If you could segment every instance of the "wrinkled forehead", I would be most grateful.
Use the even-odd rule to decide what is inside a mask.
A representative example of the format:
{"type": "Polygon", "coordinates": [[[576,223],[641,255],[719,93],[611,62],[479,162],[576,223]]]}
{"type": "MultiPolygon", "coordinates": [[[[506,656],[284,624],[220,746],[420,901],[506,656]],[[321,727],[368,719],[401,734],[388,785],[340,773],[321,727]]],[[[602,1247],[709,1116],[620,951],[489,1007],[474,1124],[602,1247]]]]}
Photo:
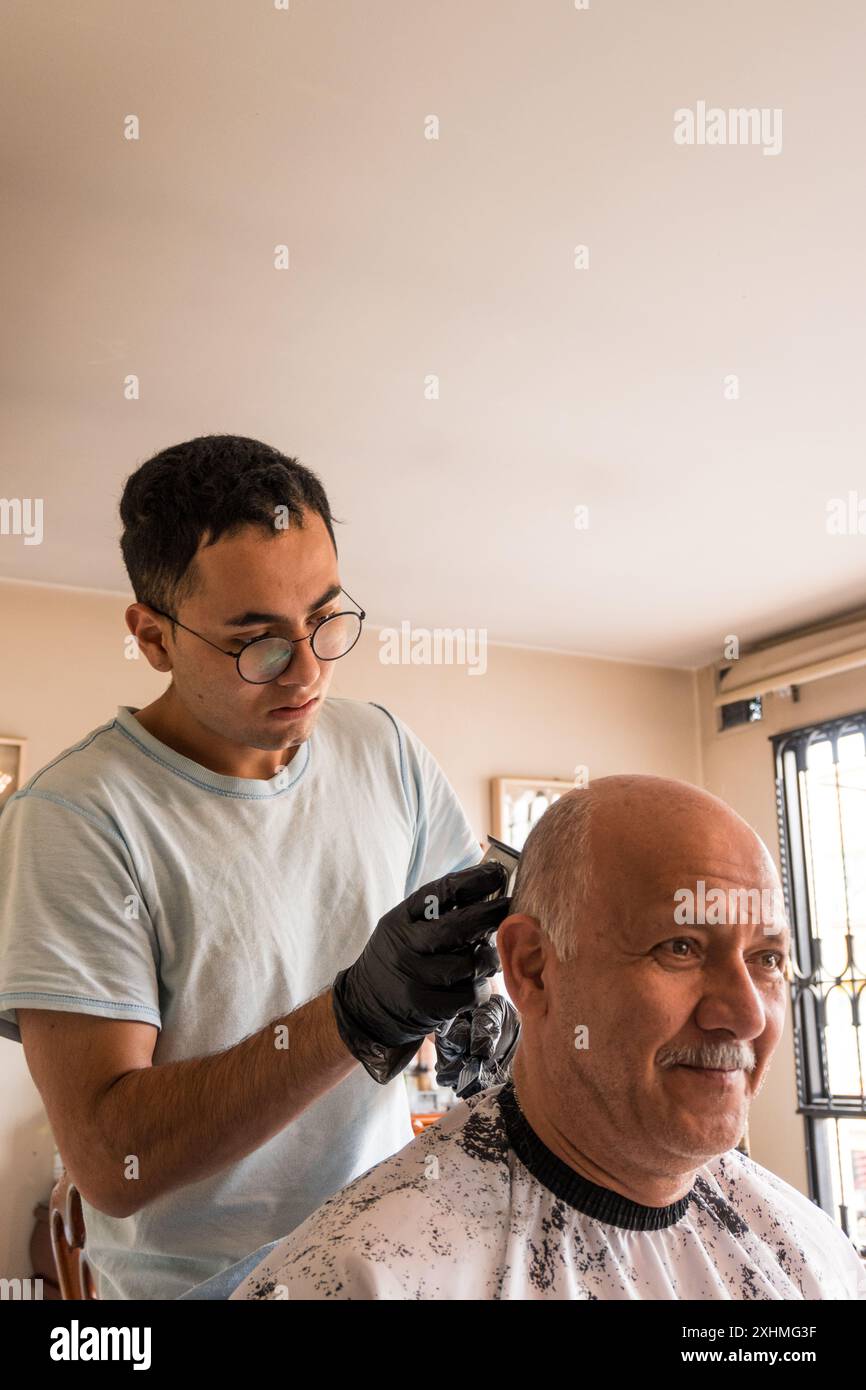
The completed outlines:
{"type": "Polygon", "coordinates": [[[790,931],[782,887],[776,874],[759,863],[756,873],[721,872],[709,866],[697,872],[691,868],[668,874],[660,872],[628,881],[623,877],[618,883],[608,912],[597,899],[595,920],[599,928],[610,933],[623,945],[630,943],[638,946],[645,937],[668,931],[675,933],[688,927],[708,931],[718,938],[726,928],[738,939],[758,942],[764,940],[787,949],[790,943],[790,931]]]}
{"type": "Polygon", "coordinates": [[[766,924],[786,924],[784,899],[775,865],[760,840],[744,824],[706,819],[701,823],[648,826],[630,837],[615,832],[603,843],[596,834],[591,850],[594,862],[593,887],[595,910],[603,912],[606,903],[619,920],[640,922],[648,918],[682,924],[690,909],[707,912],[725,899],[727,920],[754,920],[757,910],[766,924]]]}

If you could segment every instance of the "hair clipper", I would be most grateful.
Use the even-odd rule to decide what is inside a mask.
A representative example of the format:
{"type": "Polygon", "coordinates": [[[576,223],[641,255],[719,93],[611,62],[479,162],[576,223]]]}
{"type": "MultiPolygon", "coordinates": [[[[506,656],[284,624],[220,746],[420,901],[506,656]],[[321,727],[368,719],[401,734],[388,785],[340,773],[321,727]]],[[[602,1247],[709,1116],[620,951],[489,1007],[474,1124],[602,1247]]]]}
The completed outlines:
{"type": "MultiPolygon", "coordinates": [[[[508,874],[505,887],[487,896],[486,902],[502,897],[510,896],[520,857],[519,851],[488,834],[488,848],[480,862],[495,861],[503,865],[508,874]]],[[[458,1095],[464,1096],[473,1094],[478,1090],[483,1089],[483,1084],[479,1084],[482,1059],[472,1057],[463,1067],[454,1089],[458,1095]]],[[[478,1003],[484,1003],[491,997],[492,989],[489,980],[483,980],[481,984],[481,991],[478,1003]]],[[[495,945],[495,932],[490,939],[495,945]]]]}

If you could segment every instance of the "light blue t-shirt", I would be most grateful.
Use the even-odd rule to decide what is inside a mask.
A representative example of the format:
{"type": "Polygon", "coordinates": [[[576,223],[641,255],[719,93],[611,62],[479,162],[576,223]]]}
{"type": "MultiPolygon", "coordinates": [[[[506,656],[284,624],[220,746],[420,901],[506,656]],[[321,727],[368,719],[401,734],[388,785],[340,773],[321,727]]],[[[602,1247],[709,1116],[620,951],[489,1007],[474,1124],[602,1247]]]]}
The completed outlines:
{"type": "MultiPolygon", "coordinates": [[[[482,852],[452,787],[426,746],[401,720],[377,704],[332,697],[325,700],[313,731],[289,764],[268,781],[220,776],[171,749],[144,729],[129,706],[45,766],[10,799],[0,819],[0,1034],[20,1042],[16,1007],[34,1007],[150,1022],[158,1027],[153,1066],[222,1051],[312,998],[357,958],[382,915],[426,882],[481,861],[482,852]]],[[[403,1077],[381,1087],[360,1067],[249,1156],[213,1176],[175,1189],[125,1219],[105,1215],[83,1200],[87,1250],[101,1299],[172,1299],[270,1241],[284,1237],[331,1195],[413,1138],[403,1077]]]]}

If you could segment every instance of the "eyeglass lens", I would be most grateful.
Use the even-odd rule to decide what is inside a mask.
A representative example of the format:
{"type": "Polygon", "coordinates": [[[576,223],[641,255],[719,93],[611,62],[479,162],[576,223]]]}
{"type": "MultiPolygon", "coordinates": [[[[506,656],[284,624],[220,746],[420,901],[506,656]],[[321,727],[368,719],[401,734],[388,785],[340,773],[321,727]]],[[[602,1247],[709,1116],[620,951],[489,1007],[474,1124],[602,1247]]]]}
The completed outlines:
{"type": "MultiPolygon", "coordinates": [[[[265,683],[276,678],[285,670],[291,661],[293,650],[292,644],[283,638],[268,638],[255,641],[243,650],[238,663],[239,670],[243,678],[254,683],[265,683]]],[[[315,655],[324,660],[332,660],[344,655],[355,643],[360,635],[361,620],[358,614],[349,613],[337,615],[321,623],[312,636],[311,645],[315,655]]]]}

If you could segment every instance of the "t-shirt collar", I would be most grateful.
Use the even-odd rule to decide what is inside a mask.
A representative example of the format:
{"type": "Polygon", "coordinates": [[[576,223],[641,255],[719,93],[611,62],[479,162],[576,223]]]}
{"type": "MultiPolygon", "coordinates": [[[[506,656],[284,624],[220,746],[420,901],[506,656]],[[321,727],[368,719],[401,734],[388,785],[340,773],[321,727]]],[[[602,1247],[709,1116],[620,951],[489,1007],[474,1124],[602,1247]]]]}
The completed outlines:
{"type": "Polygon", "coordinates": [[[202,786],[216,792],[244,799],[265,799],[283,794],[292,789],[307,769],[311,755],[311,738],[307,740],[289,764],[279,770],[269,779],[239,778],[216,773],[173,749],[151,734],[135,717],[139,707],[118,706],[116,724],[151,756],[173,771],[202,786]]]}

